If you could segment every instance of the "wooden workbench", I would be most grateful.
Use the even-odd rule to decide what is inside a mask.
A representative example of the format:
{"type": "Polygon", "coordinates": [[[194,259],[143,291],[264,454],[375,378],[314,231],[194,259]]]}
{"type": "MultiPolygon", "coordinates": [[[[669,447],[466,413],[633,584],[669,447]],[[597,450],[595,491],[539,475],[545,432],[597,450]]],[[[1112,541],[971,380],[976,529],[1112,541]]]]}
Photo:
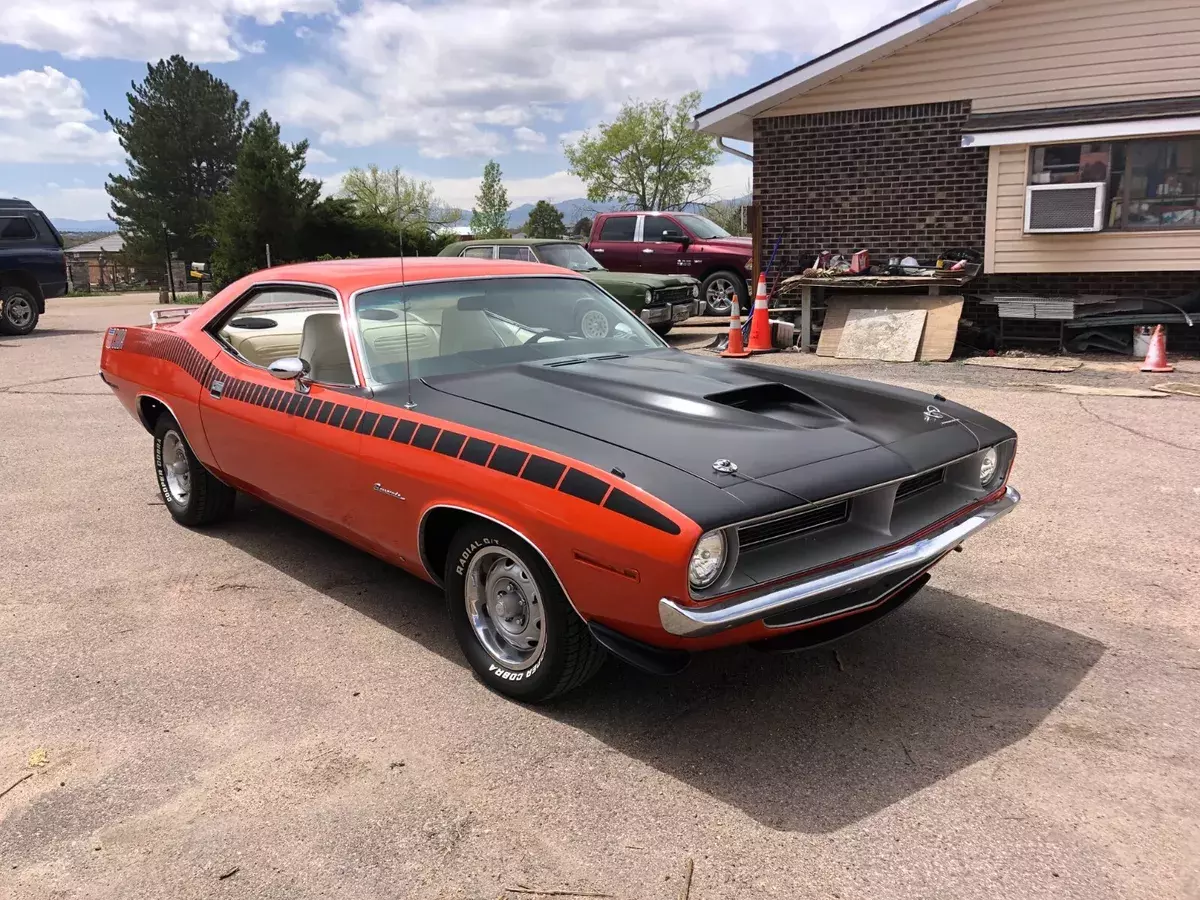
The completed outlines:
{"type": "MultiPolygon", "coordinates": [[[[944,288],[962,288],[978,274],[980,266],[972,264],[960,274],[946,274],[919,276],[853,275],[824,277],[798,275],[784,279],[776,289],[775,296],[791,295],[798,291],[801,299],[798,347],[803,353],[811,349],[812,303],[814,288],[859,291],[894,291],[902,289],[925,288],[930,296],[938,296],[944,288]]],[[[771,307],[774,313],[795,311],[796,307],[771,307]]]]}

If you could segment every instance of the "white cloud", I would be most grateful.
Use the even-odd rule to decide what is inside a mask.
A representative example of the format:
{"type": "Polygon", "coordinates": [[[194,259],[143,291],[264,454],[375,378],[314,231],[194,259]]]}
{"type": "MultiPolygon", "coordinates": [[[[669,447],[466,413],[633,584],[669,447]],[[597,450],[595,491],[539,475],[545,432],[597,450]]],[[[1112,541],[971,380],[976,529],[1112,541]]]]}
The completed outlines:
{"type": "Polygon", "coordinates": [[[910,6],[912,0],[779,0],[775,3],[731,3],[726,0],[694,0],[683,17],[676,6],[628,0],[595,0],[588,4],[556,0],[448,0],[435,6],[392,0],[366,0],[339,19],[332,35],[330,58],[293,67],[282,73],[271,108],[285,121],[318,129],[324,139],[360,146],[390,140],[416,143],[426,157],[479,156],[500,152],[507,143],[491,126],[528,127],[536,117],[552,121],[566,106],[582,104],[607,116],[628,98],[674,97],[693,89],[707,89],[724,78],[745,74],[756,54],[781,53],[802,57],[828,49],[885,22],[910,6]]]}
{"type": "MultiPolygon", "coordinates": [[[[49,182],[44,188],[31,190],[29,184],[0,183],[0,196],[21,198],[29,201],[51,218],[67,218],[83,220],[106,220],[110,211],[110,199],[104,188],[77,187],[63,188],[49,182]]],[[[115,224],[111,228],[117,230],[115,224]]]]}
{"type": "Polygon", "coordinates": [[[715,198],[721,200],[729,200],[741,198],[751,193],[753,168],[751,162],[739,161],[734,162],[720,163],[711,170],[712,187],[711,192],[715,198]]]}
{"type": "Polygon", "coordinates": [[[9,2],[4,4],[4,26],[0,33],[0,44],[14,44],[27,49],[57,52],[70,59],[109,57],[151,61],[178,52],[197,63],[235,60],[245,53],[261,52],[263,47],[242,37],[237,28],[245,19],[263,25],[276,25],[288,14],[310,16],[337,11],[337,0],[56,0],[52,2],[9,2]]]}
{"type": "Polygon", "coordinates": [[[99,117],[85,107],[86,94],[80,82],[47,65],[41,70],[26,70],[0,78],[0,163],[30,163],[115,162],[121,160],[123,155],[116,136],[110,129],[99,130],[92,125],[99,117]]]}
{"type": "Polygon", "coordinates": [[[545,150],[547,145],[547,140],[545,135],[525,126],[521,126],[513,130],[513,136],[516,141],[516,147],[519,151],[532,152],[537,152],[545,150]]]}
{"type": "Polygon", "coordinates": [[[319,148],[309,146],[306,155],[306,161],[308,165],[323,164],[331,164],[337,162],[336,158],[319,148]]]}

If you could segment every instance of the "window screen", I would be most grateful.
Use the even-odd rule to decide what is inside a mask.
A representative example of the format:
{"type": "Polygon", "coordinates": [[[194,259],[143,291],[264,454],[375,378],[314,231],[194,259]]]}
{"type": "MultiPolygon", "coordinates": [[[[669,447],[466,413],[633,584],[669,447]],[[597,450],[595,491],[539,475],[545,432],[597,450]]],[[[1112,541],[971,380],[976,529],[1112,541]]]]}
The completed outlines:
{"type": "Polygon", "coordinates": [[[499,259],[519,260],[532,262],[536,260],[530,248],[523,246],[499,246],[498,251],[499,259]]]}
{"type": "Polygon", "coordinates": [[[605,219],[600,236],[600,241],[633,241],[636,228],[636,216],[618,216],[605,219]]]}
{"type": "Polygon", "coordinates": [[[462,252],[462,256],[466,257],[488,259],[492,259],[494,255],[494,247],[490,246],[472,246],[467,248],[462,252]]]}

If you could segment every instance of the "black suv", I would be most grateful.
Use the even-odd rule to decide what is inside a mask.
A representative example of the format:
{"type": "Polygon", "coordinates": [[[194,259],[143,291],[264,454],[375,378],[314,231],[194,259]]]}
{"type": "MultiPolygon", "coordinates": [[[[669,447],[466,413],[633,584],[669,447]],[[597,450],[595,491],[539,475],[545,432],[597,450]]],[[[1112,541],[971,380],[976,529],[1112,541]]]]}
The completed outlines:
{"type": "Polygon", "coordinates": [[[32,332],[45,308],[45,299],[60,296],[67,291],[67,276],[62,237],[46,217],[28,201],[0,198],[0,335],[23,335],[32,332]]]}

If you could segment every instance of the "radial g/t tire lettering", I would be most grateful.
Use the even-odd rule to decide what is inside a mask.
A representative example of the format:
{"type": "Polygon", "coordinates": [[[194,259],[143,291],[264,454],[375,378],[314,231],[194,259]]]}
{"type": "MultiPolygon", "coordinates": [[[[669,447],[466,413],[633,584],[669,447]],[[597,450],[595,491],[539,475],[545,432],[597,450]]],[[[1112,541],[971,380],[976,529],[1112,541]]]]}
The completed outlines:
{"type": "Polygon", "coordinates": [[[154,432],[154,465],[160,493],[169,512],[177,522],[190,527],[208,525],[227,518],[233,511],[236,491],[213,476],[196,457],[187,443],[179,424],[169,413],[164,412],[156,420],[154,432]]]}

